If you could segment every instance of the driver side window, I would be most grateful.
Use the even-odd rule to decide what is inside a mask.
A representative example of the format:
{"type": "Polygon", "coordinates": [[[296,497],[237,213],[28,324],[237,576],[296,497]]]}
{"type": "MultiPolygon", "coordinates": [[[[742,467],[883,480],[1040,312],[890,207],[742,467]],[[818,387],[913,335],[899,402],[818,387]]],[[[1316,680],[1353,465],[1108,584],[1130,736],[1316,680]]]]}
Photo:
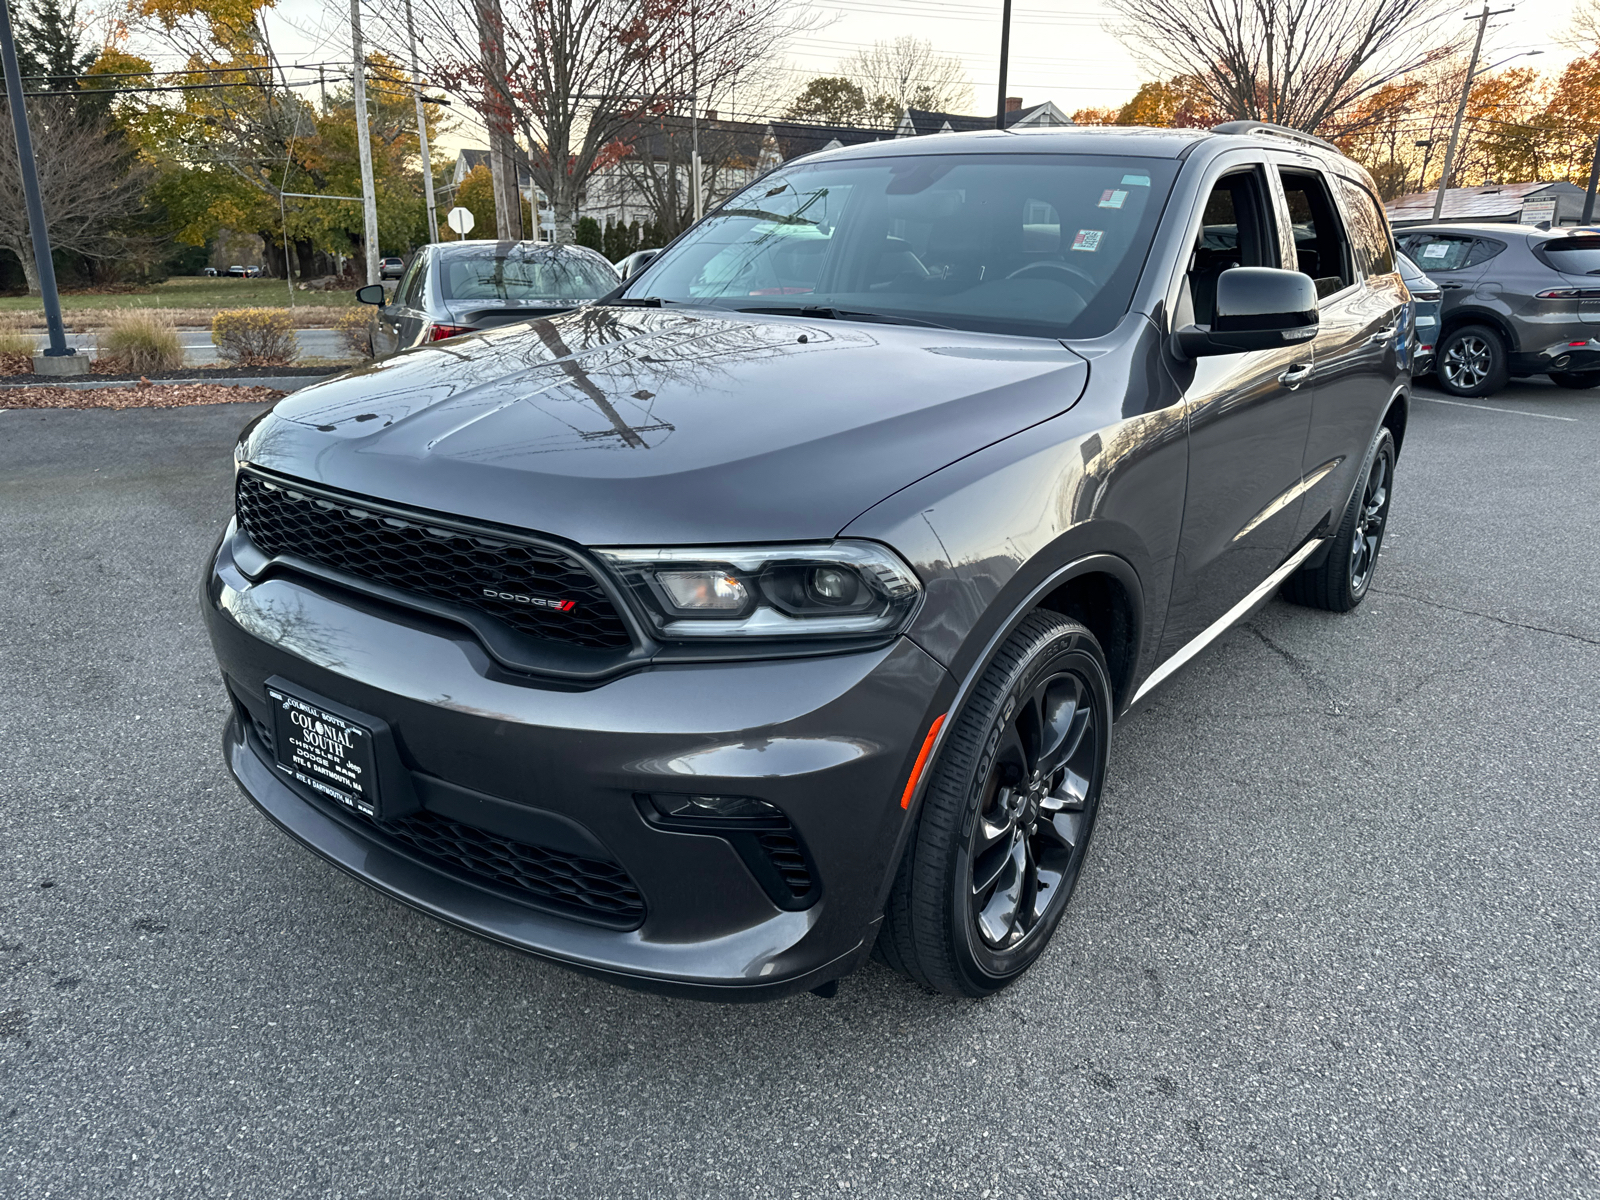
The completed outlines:
{"type": "Polygon", "coordinates": [[[1209,326],[1214,315],[1217,280],[1223,271],[1240,266],[1278,267],[1276,231],[1259,170],[1249,169],[1224,176],[1215,184],[1205,204],[1201,226],[1191,257],[1187,276],[1195,323],[1209,326]]]}

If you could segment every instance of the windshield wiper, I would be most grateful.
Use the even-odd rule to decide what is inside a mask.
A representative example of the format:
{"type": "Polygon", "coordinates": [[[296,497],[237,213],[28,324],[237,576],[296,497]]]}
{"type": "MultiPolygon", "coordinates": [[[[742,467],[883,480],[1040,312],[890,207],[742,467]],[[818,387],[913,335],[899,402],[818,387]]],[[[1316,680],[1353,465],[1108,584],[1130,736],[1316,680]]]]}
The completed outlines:
{"type": "Polygon", "coordinates": [[[844,309],[830,306],[757,306],[736,308],[737,312],[796,316],[814,319],[852,320],[946,329],[951,326],[924,319],[872,311],[844,309]]]}
{"type": "Polygon", "coordinates": [[[613,306],[640,307],[662,307],[665,302],[661,297],[627,297],[618,298],[605,302],[613,306]]]}

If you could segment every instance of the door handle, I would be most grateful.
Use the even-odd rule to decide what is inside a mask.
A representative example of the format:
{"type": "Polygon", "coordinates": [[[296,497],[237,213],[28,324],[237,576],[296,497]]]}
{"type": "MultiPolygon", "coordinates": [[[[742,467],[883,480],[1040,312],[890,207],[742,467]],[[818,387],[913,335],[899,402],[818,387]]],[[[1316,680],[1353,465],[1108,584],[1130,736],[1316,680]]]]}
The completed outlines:
{"type": "Polygon", "coordinates": [[[1369,344],[1381,344],[1387,341],[1395,335],[1397,330],[1397,325],[1391,325],[1369,337],[1369,344]]]}
{"type": "Polygon", "coordinates": [[[1311,378],[1314,368],[1312,364],[1295,364],[1286,370],[1277,377],[1279,382],[1289,389],[1294,390],[1311,378]]]}

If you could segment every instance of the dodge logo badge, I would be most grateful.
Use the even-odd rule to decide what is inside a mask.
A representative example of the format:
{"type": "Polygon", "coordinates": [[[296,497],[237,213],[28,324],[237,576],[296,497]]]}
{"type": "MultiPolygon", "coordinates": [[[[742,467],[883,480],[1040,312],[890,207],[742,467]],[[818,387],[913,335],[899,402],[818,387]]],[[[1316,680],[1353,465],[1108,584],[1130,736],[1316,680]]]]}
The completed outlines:
{"type": "Polygon", "coordinates": [[[486,597],[514,603],[566,612],[573,610],[577,606],[573,600],[559,600],[502,591],[485,587],[482,592],[486,597]]]}

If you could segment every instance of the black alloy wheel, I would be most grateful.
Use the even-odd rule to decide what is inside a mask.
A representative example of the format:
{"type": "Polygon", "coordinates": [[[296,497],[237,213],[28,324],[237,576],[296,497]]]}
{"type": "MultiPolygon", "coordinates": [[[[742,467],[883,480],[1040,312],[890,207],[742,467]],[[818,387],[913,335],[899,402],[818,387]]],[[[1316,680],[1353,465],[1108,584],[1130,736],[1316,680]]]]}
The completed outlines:
{"type": "Polygon", "coordinates": [[[1576,372],[1549,372],[1549,377],[1553,383],[1562,388],[1577,390],[1589,389],[1600,385],[1600,371],[1580,371],[1576,372]]]}
{"type": "Polygon", "coordinates": [[[880,959],[932,989],[954,996],[980,997],[998,991],[1021,975],[1041,954],[1062,917],[1085,860],[1109,756],[1111,693],[1103,652],[1088,629],[1054,612],[1031,613],[1001,648],[958,715],[931,773],[917,825],[896,880],[877,947],[880,959]]]}
{"type": "Polygon", "coordinates": [[[1504,388],[1510,379],[1505,345],[1499,333],[1487,326],[1470,325],[1453,330],[1445,336],[1437,346],[1435,362],[1435,375],[1442,389],[1454,395],[1468,397],[1487,396],[1504,388]]]}
{"type": "Polygon", "coordinates": [[[1283,598],[1297,604],[1339,612],[1351,611],[1361,602],[1369,588],[1380,553],[1391,503],[1396,457],[1395,443],[1389,428],[1379,428],[1337,534],[1325,555],[1313,565],[1300,569],[1285,582],[1281,593],[1283,598]]]}

